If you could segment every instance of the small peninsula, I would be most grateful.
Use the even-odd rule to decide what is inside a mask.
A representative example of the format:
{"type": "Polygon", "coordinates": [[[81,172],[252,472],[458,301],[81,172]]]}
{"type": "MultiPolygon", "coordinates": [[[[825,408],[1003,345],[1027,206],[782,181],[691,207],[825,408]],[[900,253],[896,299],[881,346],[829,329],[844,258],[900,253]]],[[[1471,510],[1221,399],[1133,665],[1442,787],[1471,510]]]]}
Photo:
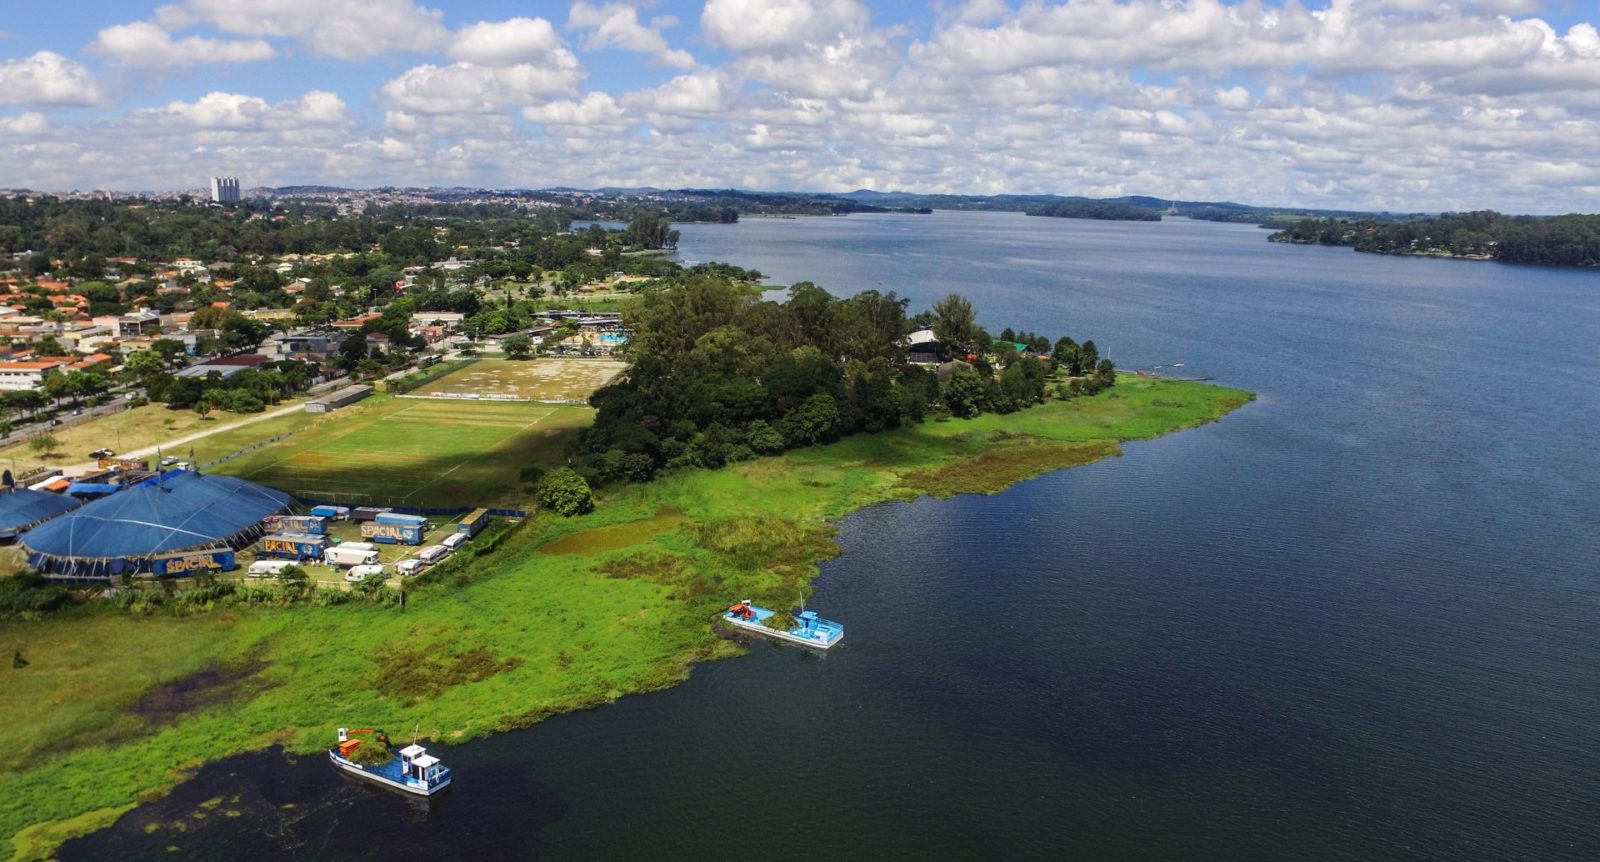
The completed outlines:
{"type": "MultiPolygon", "coordinates": [[[[952,294],[914,316],[894,293],[835,297],[813,284],[796,284],[783,304],[762,300],[750,272],[709,264],[664,274],[626,308],[635,336],[624,378],[595,392],[588,420],[552,427],[541,446],[570,453],[563,467],[523,467],[542,509],[517,524],[498,524],[466,550],[404,584],[404,602],[340,598],[305,585],[125,589],[132,600],[79,599],[13,615],[0,630],[27,668],[14,671],[0,699],[0,737],[14,788],[0,803],[0,857],[46,859],[63,840],[105,827],[137,804],[163,794],[204,762],[276,746],[298,755],[320,752],[338,722],[420,727],[423,737],[456,743],[682,682],[694,664],[743,652],[712,629],[712,618],[733,597],[787,603],[839,549],[833,522],[870,503],[966,493],[997,493],[1026,478],[1120,454],[1119,445],[1216,421],[1254,397],[1238,389],[1118,373],[1090,341],[1008,330],[991,337],[966,299],[952,294]]],[[[383,394],[351,412],[382,412],[400,396],[383,394]]]]}

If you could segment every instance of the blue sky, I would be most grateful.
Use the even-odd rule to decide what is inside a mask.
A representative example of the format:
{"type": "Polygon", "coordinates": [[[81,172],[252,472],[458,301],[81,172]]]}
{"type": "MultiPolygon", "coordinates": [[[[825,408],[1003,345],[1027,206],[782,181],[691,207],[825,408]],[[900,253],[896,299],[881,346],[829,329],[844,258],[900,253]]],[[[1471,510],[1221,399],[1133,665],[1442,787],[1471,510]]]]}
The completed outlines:
{"type": "Polygon", "coordinates": [[[249,185],[640,185],[842,190],[860,187],[970,193],[1144,194],[1266,203],[1413,210],[1493,207],[1517,212],[1595,211],[1600,175],[1592,141],[1600,139],[1600,8],[1575,0],[1062,0],[1058,2],[849,0],[709,0],[652,3],[381,0],[174,0],[170,3],[10,0],[0,28],[0,188],[198,189],[211,172],[238,174],[249,185]]]}

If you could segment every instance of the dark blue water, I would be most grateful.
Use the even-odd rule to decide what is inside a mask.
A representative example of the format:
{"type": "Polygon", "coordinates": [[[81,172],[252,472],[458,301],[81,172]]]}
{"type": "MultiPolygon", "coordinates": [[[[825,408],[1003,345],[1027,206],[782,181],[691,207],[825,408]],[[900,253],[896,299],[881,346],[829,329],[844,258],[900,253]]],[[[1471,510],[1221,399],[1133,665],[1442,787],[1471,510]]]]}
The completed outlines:
{"type": "Polygon", "coordinates": [[[1229,859],[1600,859],[1600,577],[1600,454],[1600,273],[1359,255],[1345,250],[1270,245],[1258,228],[1185,222],[1097,223],[987,213],[783,220],[683,227],[683,257],[751,265],[783,282],[811,278],[837,293],[895,289],[920,309],[951,290],[971,295],[987,324],[1092,338],[1123,367],[1170,365],[1259,392],[1259,400],[1220,423],[1128,448],[1124,457],[1039,478],[996,496],[873,506],[840,524],[844,555],[824,566],[813,604],[849,626],[846,643],[826,656],[757,644],[749,657],[699,668],[686,685],[445,751],[461,781],[444,804],[428,810],[269,753],[213,766],[168,801],[134,811],[113,829],[69,846],[62,858],[169,858],[170,831],[143,832],[217,794],[239,795],[243,816],[187,831],[175,845],[194,857],[251,854],[256,858],[674,858],[793,854],[840,858],[1229,859]]]}

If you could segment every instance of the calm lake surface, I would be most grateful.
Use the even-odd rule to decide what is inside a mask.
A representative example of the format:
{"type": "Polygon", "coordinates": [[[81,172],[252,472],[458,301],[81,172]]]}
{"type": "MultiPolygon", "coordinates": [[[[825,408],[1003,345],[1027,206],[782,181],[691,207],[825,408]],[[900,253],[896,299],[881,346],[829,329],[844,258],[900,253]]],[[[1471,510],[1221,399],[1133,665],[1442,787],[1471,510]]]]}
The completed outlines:
{"type": "Polygon", "coordinates": [[[893,289],[922,309],[952,290],[973,297],[986,325],[1093,338],[1122,368],[1165,366],[1259,392],[1259,400],[1217,424],[1126,448],[1125,456],[1026,482],[1001,495],[878,505],[841,522],[842,556],[824,565],[813,606],[848,625],[846,642],[826,656],[757,644],[748,657],[697,668],[688,684],[463,746],[436,748],[457,771],[458,786],[433,808],[341,780],[324,764],[265,753],[214,764],[169,798],[65,849],[63,859],[224,858],[580,859],[741,857],[1083,859],[1600,859],[1600,361],[1600,274],[1271,245],[1260,228],[1192,222],[1125,223],[944,213],[683,225],[682,258],[754,266],[783,284],[808,278],[836,293],[893,289]],[[178,819],[219,794],[243,814],[176,833],[146,825],[178,819]]]}

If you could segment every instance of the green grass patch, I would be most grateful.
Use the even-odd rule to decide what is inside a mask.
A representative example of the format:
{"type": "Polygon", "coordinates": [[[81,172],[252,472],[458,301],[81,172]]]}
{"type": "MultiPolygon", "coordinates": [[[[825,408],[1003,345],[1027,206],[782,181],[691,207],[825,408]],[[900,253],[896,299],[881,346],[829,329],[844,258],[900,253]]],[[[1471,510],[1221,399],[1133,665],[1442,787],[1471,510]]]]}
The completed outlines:
{"type": "MultiPolygon", "coordinates": [[[[930,423],[714,470],[677,471],[647,485],[606,489],[594,514],[568,519],[541,515],[473,542],[493,551],[457,554],[434,584],[411,586],[404,608],[358,603],[337,606],[243,607],[181,616],[159,608],[138,617],[99,602],[36,621],[0,620],[0,650],[21,649],[30,664],[17,670],[0,663],[0,766],[8,772],[8,793],[0,796],[0,857],[43,858],[63,839],[106,825],[134,802],[159,796],[203,762],[276,744],[305,755],[332,746],[337,726],[420,727],[428,738],[468,739],[675,684],[699,661],[740,652],[710,625],[718,608],[743,597],[786,610],[816,571],[816,563],[837,553],[831,521],[870,502],[973,490],[994,491],[1007,482],[1116,452],[1116,440],[1143,439],[1217,419],[1251,397],[1246,393],[1197,384],[1124,378],[1115,390],[1092,398],[1050,403],[1014,415],[930,423]],[[158,693],[188,691],[217,670],[247,667],[252,671],[220,695],[165,697],[158,693]]],[[[376,396],[347,417],[331,413],[290,440],[229,464],[251,478],[289,476],[277,463],[302,452],[356,459],[322,466],[329,476],[376,483],[386,452],[415,460],[431,457],[411,437],[419,434],[473,465],[480,464],[450,438],[469,432],[443,421],[431,430],[398,414],[411,402],[376,396]]],[[[493,488],[515,480],[518,453],[549,456],[539,444],[519,451],[515,439],[495,444],[476,481],[493,488]]],[[[572,410],[569,429],[588,419],[586,411],[572,410]]]]}
{"type": "Polygon", "coordinates": [[[590,408],[524,403],[444,402],[375,395],[365,401],[319,418],[287,439],[216,467],[214,471],[235,475],[310,498],[340,502],[442,507],[526,504],[529,495],[519,482],[516,468],[531,462],[550,469],[561,464],[572,436],[593,419],[590,408]]]}

